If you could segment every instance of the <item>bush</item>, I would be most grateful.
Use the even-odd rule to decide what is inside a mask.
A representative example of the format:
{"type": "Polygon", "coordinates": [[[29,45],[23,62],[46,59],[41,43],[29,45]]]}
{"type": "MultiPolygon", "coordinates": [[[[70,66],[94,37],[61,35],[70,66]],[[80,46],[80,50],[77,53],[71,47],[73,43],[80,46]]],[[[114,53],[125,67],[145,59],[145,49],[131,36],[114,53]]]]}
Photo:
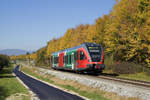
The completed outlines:
{"type": "Polygon", "coordinates": [[[0,70],[2,70],[4,66],[8,66],[9,64],[9,60],[10,62],[9,56],[0,54],[0,70]]]}
{"type": "Polygon", "coordinates": [[[148,67],[144,67],[144,71],[146,74],[146,75],[150,76],[150,68],[148,67]]]}
{"type": "Polygon", "coordinates": [[[138,73],[143,71],[143,69],[141,65],[129,62],[118,62],[114,64],[113,67],[113,72],[117,74],[133,74],[138,73]]]}
{"type": "Polygon", "coordinates": [[[146,75],[150,76],[150,69],[145,71],[146,73],[146,75]]]}
{"type": "Polygon", "coordinates": [[[111,55],[106,55],[105,57],[105,61],[104,61],[106,68],[105,66],[105,70],[112,70],[113,67],[112,66],[114,63],[114,59],[113,61],[114,57],[112,53],[111,55]]]}

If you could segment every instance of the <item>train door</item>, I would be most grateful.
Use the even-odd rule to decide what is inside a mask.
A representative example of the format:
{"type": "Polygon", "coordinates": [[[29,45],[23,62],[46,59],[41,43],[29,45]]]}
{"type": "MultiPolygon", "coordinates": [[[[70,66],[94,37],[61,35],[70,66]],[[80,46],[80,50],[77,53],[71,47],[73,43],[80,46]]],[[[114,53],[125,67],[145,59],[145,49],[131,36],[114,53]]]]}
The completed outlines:
{"type": "Polygon", "coordinates": [[[66,55],[66,68],[68,69],[72,69],[72,61],[71,60],[72,52],[67,52],[66,55]]]}
{"type": "Polygon", "coordinates": [[[78,51],[79,57],[79,68],[85,68],[87,63],[87,58],[83,50],[82,49],[78,51]]]}
{"type": "Polygon", "coordinates": [[[74,60],[75,64],[75,66],[74,64],[76,71],[79,67],[79,51],[78,50],[74,52],[74,58],[75,62],[74,60]]]}

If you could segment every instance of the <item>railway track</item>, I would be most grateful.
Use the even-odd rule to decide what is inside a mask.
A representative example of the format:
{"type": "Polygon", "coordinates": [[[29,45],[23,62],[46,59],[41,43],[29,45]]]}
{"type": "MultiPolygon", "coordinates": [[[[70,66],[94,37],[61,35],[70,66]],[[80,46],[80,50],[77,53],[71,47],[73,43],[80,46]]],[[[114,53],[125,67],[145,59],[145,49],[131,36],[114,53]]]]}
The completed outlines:
{"type": "MultiPolygon", "coordinates": [[[[150,82],[146,81],[138,80],[129,79],[125,78],[120,78],[113,75],[112,76],[110,75],[105,74],[107,75],[102,74],[97,76],[96,76],[85,74],[81,73],[83,74],[79,74],[77,75],[82,75],[90,77],[101,78],[102,79],[115,81],[123,83],[130,84],[138,86],[147,87],[145,88],[150,88],[150,82]]],[[[68,73],[69,72],[63,71],[64,72],[68,73]]],[[[73,73],[71,74],[75,74],[77,73],[73,73]]]]}
{"type": "Polygon", "coordinates": [[[110,80],[111,80],[124,83],[131,84],[139,86],[142,86],[150,88],[150,82],[138,80],[127,79],[125,78],[121,78],[110,76],[109,76],[100,75],[96,77],[103,79],[110,80]]]}
{"type": "MultiPolygon", "coordinates": [[[[138,80],[129,79],[125,78],[119,78],[115,76],[112,75],[111,77],[111,75],[103,74],[96,76],[85,74],[79,74],[73,73],[71,74],[82,75],[90,77],[101,78],[102,79],[115,81],[123,83],[130,84],[134,85],[139,86],[150,88],[150,82],[138,80]]],[[[45,69],[52,70],[56,71],[57,70],[42,67],[39,67],[45,69]]],[[[64,71],[63,69],[63,72],[67,73],[71,73],[72,72],[64,71]]],[[[59,71],[58,69],[57,71],[59,71]]]]}
{"type": "MultiPolygon", "coordinates": [[[[113,76],[109,75],[105,74],[107,75],[103,74],[96,76],[85,74],[81,73],[83,74],[79,74],[77,75],[82,75],[90,77],[101,78],[102,79],[115,81],[123,83],[130,84],[138,86],[147,87],[145,88],[150,88],[150,82],[146,81],[138,80],[129,79],[125,78],[120,78],[113,75],[111,75],[113,76]]],[[[63,72],[68,73],[67,71],[63,71],[63,72]]],[[[71,74],[75,74],[77,73],[73,73],[71,74]]],[[[70,71],[70,73],[71,73],[71,72],[70,71]]]]}

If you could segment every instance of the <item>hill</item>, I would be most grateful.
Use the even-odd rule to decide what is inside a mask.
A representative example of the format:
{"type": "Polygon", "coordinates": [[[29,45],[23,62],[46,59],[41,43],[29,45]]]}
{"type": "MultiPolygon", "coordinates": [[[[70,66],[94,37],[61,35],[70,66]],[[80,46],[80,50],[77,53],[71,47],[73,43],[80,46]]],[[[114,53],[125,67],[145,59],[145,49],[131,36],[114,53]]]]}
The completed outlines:
{"type": "Polygon", "coordinates": [[[31,51],[29,51],[18,49],[3,49],[5,50],[0,50],[0,54],[5,54],[9,56],[13,55],[17,55],[15,56],[25,54],[28,52],[31,53],[31,51]]]}

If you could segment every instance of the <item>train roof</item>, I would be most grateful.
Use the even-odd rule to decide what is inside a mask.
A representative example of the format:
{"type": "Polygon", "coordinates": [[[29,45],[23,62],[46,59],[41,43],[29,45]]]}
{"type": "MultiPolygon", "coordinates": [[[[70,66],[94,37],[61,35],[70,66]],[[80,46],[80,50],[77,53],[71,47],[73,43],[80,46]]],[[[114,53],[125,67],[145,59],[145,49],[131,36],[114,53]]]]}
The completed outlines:
{"type": "Polygon", "coordinates": [[[85,43],[81,44],[81,45],[70,48],[65,49],[57,52],[52,53],[52,55],[58,55],[58,53],[70,51],[72,51],[82,47],[85,48],[88,46],[101,46],[99,44],[93,43],[85,43]]]}

